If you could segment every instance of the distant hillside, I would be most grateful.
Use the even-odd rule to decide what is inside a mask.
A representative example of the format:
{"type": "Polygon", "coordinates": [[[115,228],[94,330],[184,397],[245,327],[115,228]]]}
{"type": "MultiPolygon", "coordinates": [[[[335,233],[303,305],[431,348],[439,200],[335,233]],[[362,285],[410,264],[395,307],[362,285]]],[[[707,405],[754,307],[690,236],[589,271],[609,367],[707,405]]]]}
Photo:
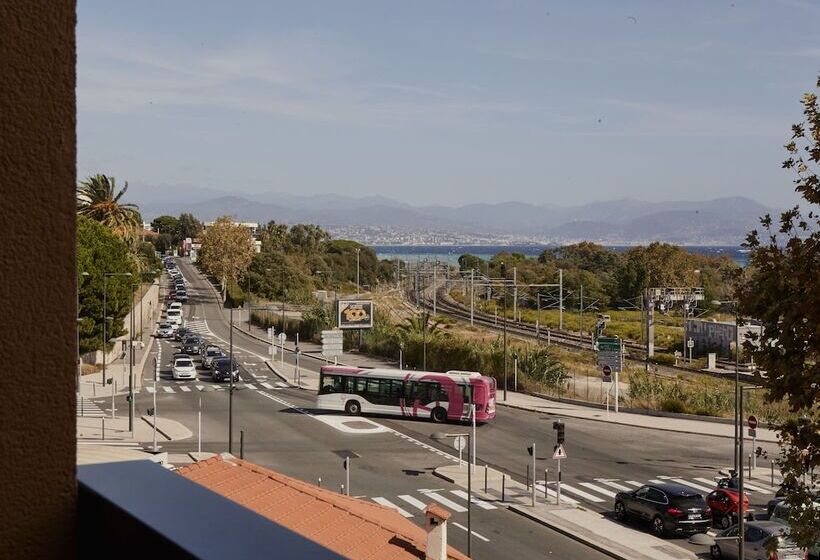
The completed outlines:
{"type": "Polygon", "coordinates": [[[256,195],[222,193],[215,191],[199,191],[189,186],[170,186],[156,187],[138,186],[129,191],[132,200],[138,203],[145,218],[150,220],[158,215],[190,212],[206,222],[227,214],[244,221],[295,223],[314,223],[329,228],[344,229],[347,235],[355,236],[356,227],[397,228],[405,233],[417,231],[421,237],[427,231],[448,232],[455,240],[481,236],[512,236],[537,242],[569,242],[583,239],[608,243],[632,243],[656,240],[685,244],[739,244],[750,229],[757,226],[758,218],[772,210],[750,199],[741,197],[722,198],[706,201],[645,202],[632,199],[619,199],[568,207],[512,202],[495,204],[477,203],[457,207],[435,206],[411,206],[380,196],[359,198],[340,195],[305,196],[280,193],[256,195]]]}

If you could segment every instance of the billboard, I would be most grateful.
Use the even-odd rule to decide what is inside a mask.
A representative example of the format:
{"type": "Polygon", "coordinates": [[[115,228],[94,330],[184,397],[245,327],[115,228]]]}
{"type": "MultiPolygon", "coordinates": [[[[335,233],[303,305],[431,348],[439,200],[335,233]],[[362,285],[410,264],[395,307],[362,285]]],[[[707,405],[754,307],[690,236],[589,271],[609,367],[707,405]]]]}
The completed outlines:
{"type": "Polygon", "coordinates": [[[371,328],[373,325],[373,302],[370,300],[340,300],[338,303],[338,324],[340,329],[352,329],[371,328]]]}

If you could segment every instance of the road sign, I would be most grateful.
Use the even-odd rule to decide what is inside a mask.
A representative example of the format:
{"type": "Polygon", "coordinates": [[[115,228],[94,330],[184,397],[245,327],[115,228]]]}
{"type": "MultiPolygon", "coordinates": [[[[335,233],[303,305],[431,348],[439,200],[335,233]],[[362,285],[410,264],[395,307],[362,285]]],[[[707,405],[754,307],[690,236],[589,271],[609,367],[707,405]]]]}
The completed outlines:
{"type": "Polygon", "coordinates": [[[694,340],[691,338],[689,338],[687,342],[687,347],[690,348],[694,348],[694,340]]]}
{"type": "Polygon", "coordinates": [[[748,418],[747,423],[748,421],[748,427],[753,430],[757,428],[758,424],[757,418],[754,415],[750,415],[748,418]]]}
{"type": "Polygon", "coordinates": [[[752,438],[756,438],[756,429],[752,428],[749,428],[748,431],[748,436],[752,438]]]}
{"type": "Polygon", "coordinates": [[[286,334],[283,332],[281,332],[278,336],[280,343],[283,343],[287,338],[286,334]]]}
{"type": "Polygon", "coordinates": [[[455,437],[453,442],[453,446],[456,450],[460,452],[464,450],[466,447],[466,438],[463,436],[459,436],[455,437]]]}
{"type": "Polygon", "coordinates": [[[607,365],[603,365],[602,369],[603,377],[603,382],[608,383],[610,383],[612,379],[611,377],[612,373],[612,369],[611,366],[607,365]]]}
{"type": "Polygon", "coordinates": [[[597,356],[599,367],[609,366],[610,373],[622,371],[622,364],[623,360],[622,351],[622,340],[618,337],[598,337],[597,342],[598,353],[597,356]]]}
{"type": "Polygon", "coordinates": [[[271,327],[270,326],[267,330],[267,335],[269,340],[272,340],[274,336],[274,329],[271,327]]]}
{"type": "Polygon", "coordinates": [[[563,445],[559,444],[560,445],[555,446],[554,454],[553,455],[553,459],[566,459],[567,455],[563,445]]]}
{"type": "Polygon", "coordinates": [[[341,356],[343,353],[343,331],[336,329],[331,330],[324,330],[321,332],[322,348],[322,354],[327,357],[334,356],[341,356]]]}

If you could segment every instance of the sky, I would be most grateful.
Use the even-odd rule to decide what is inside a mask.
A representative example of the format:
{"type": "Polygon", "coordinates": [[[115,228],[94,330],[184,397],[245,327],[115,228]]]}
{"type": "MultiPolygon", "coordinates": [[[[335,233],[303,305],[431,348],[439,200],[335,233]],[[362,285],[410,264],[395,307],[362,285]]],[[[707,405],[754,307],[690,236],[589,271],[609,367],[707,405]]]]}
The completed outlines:
{"type": "Polygon", "coordinates": [[[378,195],[417,205],[515,201],[569,205],[620,198],[656,201],[701,200],[740,195],[779,209],[797,202],[789,172],[780,169],[791,124],[802,119],[800,97],[813,88],[820,70],[820,0],[718,1],[372,1],[143,1],[78,0],[78,177],[102,172],[133,184],[167,188],[192,186],[205,192],[378,195]]]}

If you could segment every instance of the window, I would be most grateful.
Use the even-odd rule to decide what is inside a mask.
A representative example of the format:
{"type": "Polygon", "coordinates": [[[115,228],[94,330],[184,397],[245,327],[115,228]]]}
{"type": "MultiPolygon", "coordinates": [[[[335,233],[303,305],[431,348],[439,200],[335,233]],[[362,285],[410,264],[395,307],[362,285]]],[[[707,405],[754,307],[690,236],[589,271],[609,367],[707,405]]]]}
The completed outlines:
{"type": "Polygon", "coordinates": [[[747,542],[756,542],[764,539],[766,535],[761,529],[753,526],[746,526],[746,529],[744,539],[747,542]]]}
{"type": "Polygon", "coordinates": [[[457,385],[458,389],[462,396],[464,404],[471,404],[473,401],[473,387],[470,385],[457,385]]]}
{"type": "Polygon", "coordinates": [[[344,376],[336,375],[322,375],[321,377],[319,394],[341,393],[345,393],[346,379],[344,376]]]}
{"type": "Polygon", "coordinates": [[[635,494],[636,498],[643,499],[647,499],[649,491],[649,487],[642,487],[635,494]]]}
{"type": "Polygon", "coordinates": [[[661,503],[667,503],[667,499],[664,493],[658,490],[653,488],[649,488],[647,495],[647,499],[654,502],[661,503]]]}
{"type": "Polygon", "coordinates": [[[446,393],[442,388],[440,383],[434,382],[423,381],[415,383],[415,399],[423,406],[435,401],[447,401],[449,400],[446,393]]]}

